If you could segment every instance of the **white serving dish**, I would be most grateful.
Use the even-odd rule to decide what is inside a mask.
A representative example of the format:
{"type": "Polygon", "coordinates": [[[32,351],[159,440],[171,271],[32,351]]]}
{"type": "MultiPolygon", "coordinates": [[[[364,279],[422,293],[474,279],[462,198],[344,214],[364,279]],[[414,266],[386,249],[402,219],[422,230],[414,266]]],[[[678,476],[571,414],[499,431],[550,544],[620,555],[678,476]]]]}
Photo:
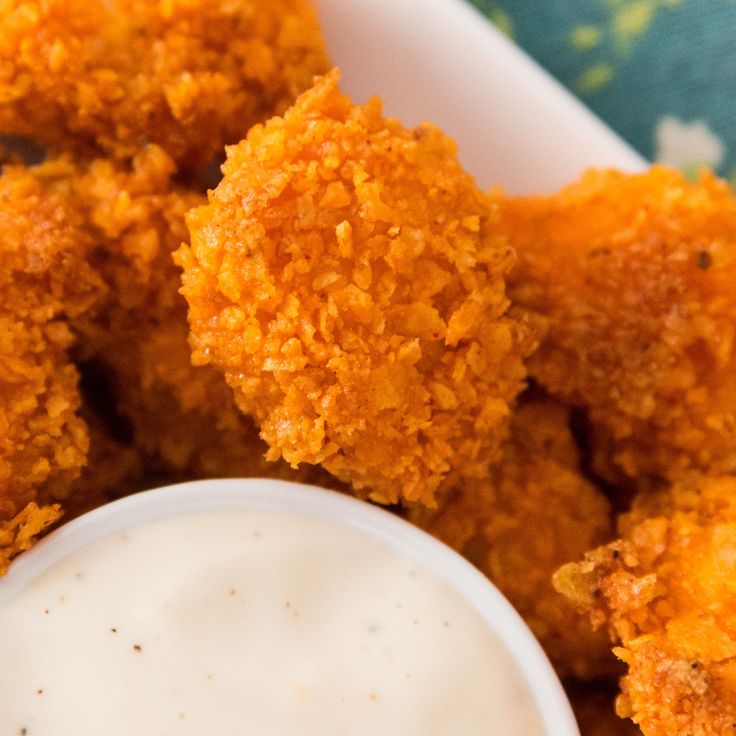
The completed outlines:
{"type": "Polygon", "coordinates": [[[464,0],[315,0],[332,58],[343,72],[343,87],[359,103],[378,93],[384,100],[386,111],[409,125],[431,120],[456,139],[462,161],[483,188],[501,184],[511,194],[547,193],[578,177],[587,166],[614,167],[631,172],[643,168],[647,163],[585,107],[464,0]]]}

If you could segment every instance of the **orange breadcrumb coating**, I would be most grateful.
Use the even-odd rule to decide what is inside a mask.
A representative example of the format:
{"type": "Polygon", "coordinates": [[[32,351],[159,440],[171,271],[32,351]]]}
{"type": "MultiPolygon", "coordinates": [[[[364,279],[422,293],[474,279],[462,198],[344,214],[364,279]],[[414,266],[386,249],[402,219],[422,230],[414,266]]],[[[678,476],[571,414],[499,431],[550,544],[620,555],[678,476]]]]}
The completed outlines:
{"type": "Polygon", "coordinates": [[[645,736],[717,736],[736,732],[736,477],[704,478],[638,497],[631,512],[620,519],[621,539],[586,554],[584,561],[563,567],[556,575],[555,586],[590,614],[595,625],[608,624],[613,640],[621,645],[613,651],[628,665],[628,673],[622,680],[617,711],[639,724],[645,736]]]}
{"type": "Polygon", "coordinates": [[[28,136],[60,149],[94,144],[107,153],[126,158],[147,142],[160,143],[179,163],[202,164],[219,152],[225,143],[238,141],[252,124],[284,110],[300,92],[309,86],[314,75],[330,69],[321,35],[310,0],[34,0],[0,0],[0,131],[28,136]]]}
{"type": "Polygon", "coordinates": [[[554,590],[551,583],[552,574],[562,563],[578,559],[590,546],[602,543],[612,537],[610,510],[604,496],[580,474],[578,451],[569,428],[567,409],[551,400],[533,400],[522,403],[512,420],[510,439],[504,448],[503,458],[486,479],[465,481],[451,491],[434,511],[418,507],[410,511],[410,519],[464,555],[488,576],[517,609],[539,640],[561,676],[593,677],[611,671],[615,664],[607,638],[602,632],[594,632],[585,616],[577,614],[572,604],[554,590]]]}
{"type": "Polygon", "coordinates": [[[435,489],[450,470],[482,476],[506,432],[509,404],[523,385],[523,327],[508,317],[503,278],[514,257],[504,240],[496,236],[487,200],[457,162],[454,144],[435,127],[425,124],[412,131],[382,116],[378,99],[357,107],[338,89],[338,73],[334,72],[318,81],[284,116],[252,129],[245,141],[228,149],[223,181],[211,195],[209,205],[193,210],[188,219],[193,244],[178,255],[185,269],[183,294],[188,299],[194,361],[223,370],[242,410],[256,417],[273,459],[282,456],[291,464],[320,463],[332,474],[382,503],[404,499],[431,503],[435,489]]]}
{"type": "Polygon", "coordinates": [[[0,576],[5,574],[11,561],[14,557],[30,548],[42,532],[62,517],[60,506],[56,504],[40,507],[34,502],[30,502],[14,517],[6,521],[0,521],[0,576]]]}
{"type": "Polygon", "coordinates": [[[736,200],[727,184],[706,173],[697,184],[688,183],[679,172],[658,166],[643,174],[627,175],[612,171],[592,171],[554,196],[512,200],[498,195],[503,227],[519,255],[518,265],[510,277],[512,298],[547,321],[548,333],[530,363],[530,374],[551,393],[588,411],[594,428],[596,468],[614,481],[618,472],[642,482],[646,477],[675,479],[692,468],[712,473],[736,471],[736,200]]]}
{"type": "Polygon", "coordinates": [[[174,162],[158,147],[148,146],[128,166],[109,159],[94,160],[71,183],[78,206],[84,212],[97,247],[92,263],[108,286],[108,296],[74,322],[81,335],[78,351],[85,360],[94,360],[107,372],[119,413],[131,423],[135,445],[142,454],[148,475],[159,474],[172,480],[224,476],[296,476],[287,466],[265,461],[266,448],[249,420],[238,410],[223,377],[212,367],[192,367],[187,337],[186,304],[179,292],[180,276],[171,255],[187,236],[184,213],[204,198],[173,185],[174,162]]]}
{"type": "Polygon", "coordinates": [[[84,262],[87,245],[77,213],[67,204],[66,179],[70,166],[65,160],[33,169],[16,166],[6,167],[0,177],[0,524],[3,530],[0,542],[0,574],[13,554],[25,548],[56,511],[26,507],[42,495],[46,500],[66,494],[87,458],[88,438],[86,426],[76,413],[81,403],[77,387],[78,374],[65,353],[73,338],[65,320],[84,311],[95,298],[101,286],[84,262]]]}

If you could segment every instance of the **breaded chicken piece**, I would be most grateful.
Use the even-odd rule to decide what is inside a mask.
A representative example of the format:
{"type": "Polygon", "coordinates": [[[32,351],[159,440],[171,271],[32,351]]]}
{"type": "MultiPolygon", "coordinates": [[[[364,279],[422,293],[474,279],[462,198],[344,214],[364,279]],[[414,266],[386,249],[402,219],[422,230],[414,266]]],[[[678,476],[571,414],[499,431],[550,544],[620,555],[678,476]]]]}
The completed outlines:
{"type": "Polygon", "coordinates": [[[696,185],[685,180],[679,172],[656,166],[644,174],[628,175],[612,171],[592,171],[554,196],[511,199],[498,195],[496,201],[502,215],[502,227],[518,254],[518,263],[511,276],[511,295],[516,302],[547,321],[548,334],[529,364],[530,374],[553,395],[588,410],[593,427],[596,469],[612,481],[622,476],[645,482],[647,478],[676,479],[692,469],[713,473],[736,471],[736,199],[727,184],[706,173],[696,185]]]}
{"type": "Polygon", "coordinates": [[[618,713],[637,722],[645,736],[714,736],[736,732],[736,477],[705,478],[639,497],[630,513],[620,519],[621,539],[586,554],[584,561],[563,567],[555,576],[555,585],[582,609],[589,612],[595,625],[607,625],[614,641],[621,645],[614,651],[628,666],[617,705],[618,713]]]}
{"type": "Polygon", "coordinates": [[[577,560],[587,549],[612,537],[612,523],[609,506],[604,496],[580,474],[579,453],[569,428],[568,409],[548,399],[533,399],[522,403],[512,419],[511,437],[504,447],[503,458],[486,479],[463,481],[442,499],[437,511],[417,507],[408,512],[411,520],[464,555],[489,577],[520,613],[539,640],[561,676],[594,677],[611,671],[616,665],[607,637],[603,632],[594,632],[586,617],[577,613],[573,605],[552,588],[552,574],[563,562],[577,560]]]}
{"type": "Polygon", "coordinates": [[[311,82],[314,75],[329,70],[323,41],[310,0],[35,0],[0,0],[0,132],[29,136],[60,150],[95,145],[104,152],[124,159],[149,142],[160,144],[182,165],[202,164],[221,151],[225,143],[238,141],[252,124],[284,110],[311,82]]]}
{"type": "Polygon", "coordinates": [[[31,170],[20,166],[6,167],[0,177],[0,575],[4,572],[12,555],[28,546],[34,536],[60,515],[52,500],[65,495],[87,459],[88,439],[86,425],[79,416],[78,373],[66,354],[73,337],[65,320],[83,312],[97,296],[100,285],[83,260],[88,246],[77,214],[68,204],[66,182],[69,166],[65,160],[31,170]],[[45,509],[31,504],[42,498],[50,504],[45,509]]]}
{"type": "Polygon", "coordinates": [[[223,182],[210,194],[209,205],[194,210],[187,219],[193,244],[180,253],[195,362],[215,366],[224,373],[243,411],[256,417],[272,458],[284,457],[290,464],[317,463],[375,501],[390,503],[402,498],[431,504],[435,490],[450,471],[482,476],[506,432],[510,404],[523,385],[524,327],[507,316],[504,276],[514,255],[496,232],[487,199],[457,162],[454,143],[428,123],[412,131],[382,116],[379,99],[357,107],[338,88],[338,73],[321,78],[283,117],[253,128],[245,141],[228,149],[223,182]]]}
{"type": "Polygon", "coordinates": [[[118,412],[130,423],[135,447],[142,453],[147,476],[158,475],[170,480],[231,476],[274,476],[292,478],[296,476],[286,465],[266,462],[266,449],[251,422],[237,410],[232,393],[215,368],[191,366],[185,301],[179,293],[180,275],[171,254],[187,237],[184,216],[187,210],[204,198],[173,185],[174,162],[159,147],[149,145],[128,166],[109,159],[97,159],[77,174],[72,183],[75,199],[85,216],[97,248],[91,262],[107,286],[108,296],[74,322],[81,336],[76,352],[85,361],[93,360],[106,375],[118,412]]]}

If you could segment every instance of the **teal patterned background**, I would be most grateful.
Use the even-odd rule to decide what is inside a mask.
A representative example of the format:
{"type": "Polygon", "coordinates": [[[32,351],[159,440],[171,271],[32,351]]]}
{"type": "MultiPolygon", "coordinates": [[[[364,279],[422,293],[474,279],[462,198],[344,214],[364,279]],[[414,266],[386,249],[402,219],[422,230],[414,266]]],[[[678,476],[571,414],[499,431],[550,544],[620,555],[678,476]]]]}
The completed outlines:
{"type": "Polygon", "coordinates": [[[577,95],[647,158],[674,165],[691,174],[704,164],[736,182],[736,0],[470,0],[483,13],[577,95]]]}

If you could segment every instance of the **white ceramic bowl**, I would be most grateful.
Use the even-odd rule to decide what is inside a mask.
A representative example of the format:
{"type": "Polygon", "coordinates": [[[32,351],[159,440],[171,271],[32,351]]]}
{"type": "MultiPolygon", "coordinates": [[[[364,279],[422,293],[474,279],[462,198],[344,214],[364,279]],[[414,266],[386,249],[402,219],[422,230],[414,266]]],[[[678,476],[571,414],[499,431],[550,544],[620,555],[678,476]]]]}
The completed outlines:
{"type": "Polygon", "coordinates": [[[344,89],[360,103],[377,94],[384,98],[386,111],[411,126],[426,120],[438,124],[457,141],[461,160],[483,188],[499,184],[513,194],[550,192],[579,176],[589,166],[614,167],[629,171],[641,170],[647,163],[584,106],[464,0],[315,0],[332,58],[342,68],[344,89]]]}
{"type": "Polygon", "coordinates": [[[578,729],[561,685],[541,648],[518,614],[494,586],[470,564],[449,548],[401,519],[380,508],[338,493],[305,485],[265,479],[244,479],[240,480],[207,480],[181,484],[134,495],[106,505],[62,526],[14,562],[5,578],[0,579],[0,605],[10,600],[34,579],[63,558],[87,544],[116,533],[166,518],[194,512],[232,510],[269,510],[304,516],[357,529],[436,575],[459,593],[497,635],[515,662],[538,710],[546,736],[578,736],[578,729]]]}

